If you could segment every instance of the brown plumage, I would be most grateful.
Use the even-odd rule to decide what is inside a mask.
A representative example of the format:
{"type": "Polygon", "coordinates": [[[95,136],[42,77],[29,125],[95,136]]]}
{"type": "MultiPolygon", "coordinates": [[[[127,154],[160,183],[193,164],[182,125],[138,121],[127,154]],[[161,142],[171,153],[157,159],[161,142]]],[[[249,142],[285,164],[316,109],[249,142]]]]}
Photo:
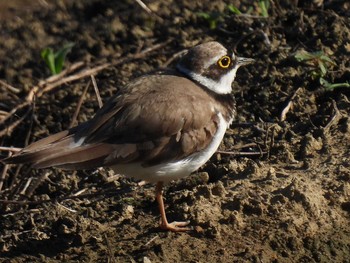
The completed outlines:
{"type": "Polygon", "coordinates": [[[141,162],[143,166],[147,166],[184,158],[207,147],[215,133],[218,125],[217,112],[222,112],[228,122],[234,108],[233,96],[229,96],[225,106],[218,103],[222,96],[215,96],[187,78],[173,73],[167,73],[143,76],[130,83],[104,105],[91,120],[69,130],[58,133],[38,141],[25,148],[15,156],[3,160],[8,163],[32,163],[34,168],[59,167],[65,169],[90,169],[102,166],[110,166],[120,163],[141,162]],[[83,143],[78,142],[84,137],[83,143]],[[173,103],[176,97],[176,104],[173,103]]]}
{"type": "Polygon", "coordinates": [[[25,148],[17,154],[4,160],[5,163],[31,163],[34,168],[58,167],[65,169],[90,169],[103,166],[110,167],[119,173],[156,183],[156,195],[162,219],[161,228],[173,231],[186,231],[187,222],[179,222],[167,223],[162,195],[163,183],[186,176],[196,170],[208,160],[218,147],[228,126],[234,117],[235,105],[231,85],[240,66],[252,62],[251,59],[238,58],[217,42],[208,42],[192,48],[177,65],[177,69],[158,72],[137,78],[124,87],[101,108],[92,119],[73,128],[50,136],[34,143],[25,148]]]}

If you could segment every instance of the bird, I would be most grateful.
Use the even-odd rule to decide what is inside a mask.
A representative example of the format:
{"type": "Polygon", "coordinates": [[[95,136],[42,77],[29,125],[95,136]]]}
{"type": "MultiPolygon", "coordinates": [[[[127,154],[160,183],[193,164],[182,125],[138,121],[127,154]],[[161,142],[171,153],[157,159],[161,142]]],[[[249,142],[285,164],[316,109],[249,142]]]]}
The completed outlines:
{"type": "Polygon", "coordinates": [[[3,160],[6,164],[17,164],[30,163],[32,168],[40,169],[54,167],[66,170],[75,170],[94,169],[100,167],[109,167],[117,173],[155,184],[155,195],[160,214],[160,228],[168,231],[181,232],[190,230],[189,222],[168,222],[166,215],[163,197],[163,186],[171,181],[185,177],[203,166],[217,150],[226,132],[236,115],[235,100],[232,91],[232,85],[239,67],[252,63],[255,59],[239,57],[216,41],[209,41],[192,47],[179,60],[175,67],[157,71],[135,78],[123,87],[102,106],[91,119],[76,126],[41,139],[24,148],[16,154],[3,160]]]}

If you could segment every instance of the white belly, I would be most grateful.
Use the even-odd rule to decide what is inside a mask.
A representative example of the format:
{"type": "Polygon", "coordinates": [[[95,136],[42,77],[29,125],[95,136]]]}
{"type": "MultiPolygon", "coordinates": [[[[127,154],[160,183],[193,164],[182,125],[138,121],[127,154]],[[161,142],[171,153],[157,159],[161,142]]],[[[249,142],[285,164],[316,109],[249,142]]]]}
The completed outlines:
{"type": "Polygon", "coordinates": [[[219,146],[223,138],[227,128],[229,124],[225,120],[220,112],[218,116],[220,120],[218,129],[212,141],[206,149],[200,152],[195,153],[182,160],[167,163],[163,163],[158,165],[147,167],[142,167],[140,163],[125,164],[121,164],[115,165],[111,167],[116,173],[126,175],[124,176],[132,177],[136,179],[143,180],[150,182],[167,182],[184,177],[190,174],[195,171],[209,160],[209,159],[215,152],[219,146]]]}

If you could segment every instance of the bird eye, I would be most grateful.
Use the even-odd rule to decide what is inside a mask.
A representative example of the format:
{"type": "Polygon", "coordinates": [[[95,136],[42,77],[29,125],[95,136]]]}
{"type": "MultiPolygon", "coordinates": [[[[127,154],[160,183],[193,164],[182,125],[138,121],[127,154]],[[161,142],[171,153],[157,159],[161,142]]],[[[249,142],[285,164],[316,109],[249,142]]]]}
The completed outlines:
{"type": "Polygon", "coordinates": [[[218,60],[217,64],[218,62],[219,67],[223,69],[227,69],[230,66],[231,62],[231,58],[228,56],[226,55],[222,57],[218,60]]]}

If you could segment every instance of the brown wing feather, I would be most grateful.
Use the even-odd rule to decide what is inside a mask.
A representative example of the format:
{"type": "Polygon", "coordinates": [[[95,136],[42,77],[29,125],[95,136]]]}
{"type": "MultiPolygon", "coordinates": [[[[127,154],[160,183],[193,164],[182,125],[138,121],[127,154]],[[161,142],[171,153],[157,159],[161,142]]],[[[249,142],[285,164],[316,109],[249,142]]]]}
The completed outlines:
{"type": "Polygon", "coordinates": [[[16,155],[3,161],[10,163],[22,163],[29,162],[40,168],[52,166],[68,169],[88,169],[101,166],[108,166],[119,163],[140,162],[144,165],[153,165],[157,163],[184,158],[207,147],[218,127],[218,112],[222,113],[224,117],[231,117],[231,110],[217,104],[216,98],[191,81],[184,77],[169,75],[165,76],[149,75],[138,79],[128,85],[116,96],[111,99],[98,111],[93,119],[74,128],[45,138],[29,146],[16,155]],[[81,146],[75,143],[83,139],[81,146]]]}

